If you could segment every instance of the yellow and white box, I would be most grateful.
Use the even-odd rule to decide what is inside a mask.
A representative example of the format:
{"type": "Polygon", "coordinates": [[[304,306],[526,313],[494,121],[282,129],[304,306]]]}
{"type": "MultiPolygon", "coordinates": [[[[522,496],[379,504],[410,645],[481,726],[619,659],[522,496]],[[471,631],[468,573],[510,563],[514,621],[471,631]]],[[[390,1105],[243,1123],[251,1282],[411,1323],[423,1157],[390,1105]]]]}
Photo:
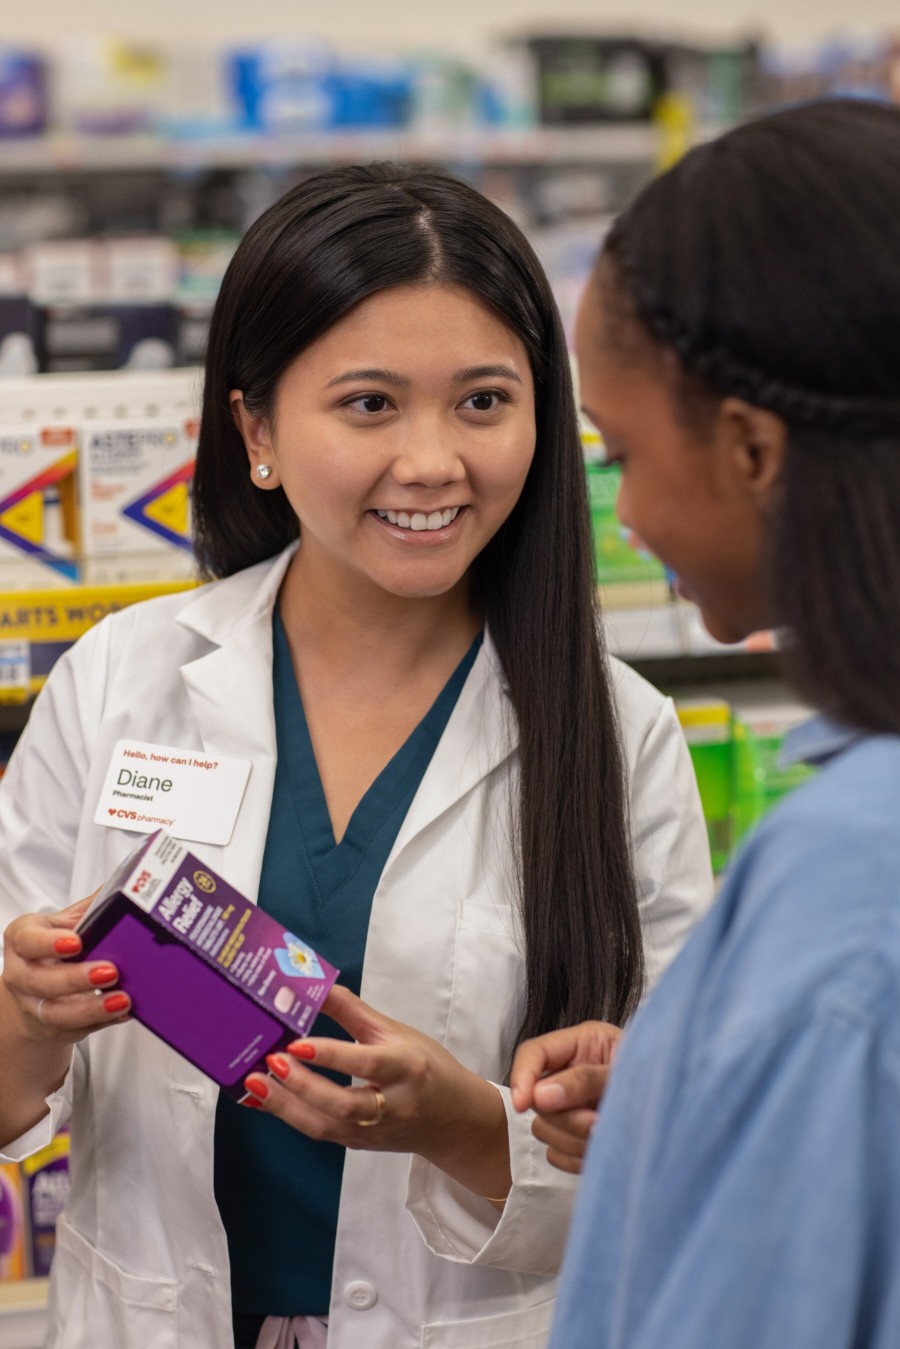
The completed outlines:
{"type": "Polygon", "coordinates": [[[79,469],[81,514],[81,546],[84,557],[106,557],[125,554],[149,554],[176,551],[191,553],[190,493],[199,424],[193,416],[174,414],[167,416],[90,421],[81,424],[79,469]]]}
{"type": "Polygon", "coordinates": [[[32,584],[39,585],[51,572],[74,578],[77,549],[78,519],[76,492],[77,448],[75,427],[39,418],[28,422],[0,423],[0,565],[14,561],[26,571],[32,584]]]}

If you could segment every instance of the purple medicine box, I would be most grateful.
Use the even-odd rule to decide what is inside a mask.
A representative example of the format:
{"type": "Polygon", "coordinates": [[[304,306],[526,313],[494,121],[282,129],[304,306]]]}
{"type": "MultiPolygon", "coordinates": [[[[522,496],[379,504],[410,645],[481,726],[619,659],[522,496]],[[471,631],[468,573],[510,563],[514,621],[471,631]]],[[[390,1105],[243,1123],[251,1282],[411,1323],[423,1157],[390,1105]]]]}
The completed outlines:
{"type": "Polygon", "coordinates": [[[124,861],[96,897],[78,927],[84,958],[111,960],[120,972],[120,985],[132,998],[133,1016],[218,1083],[227,1094],[240,1101],[246,1094],[242,1081],[253,1070],[266,1072],[265,1057],[309,1032],[323,1000],[339,972],[300,939],[246,899],[178,841],[159,830],[142,842],[124,861]]]}

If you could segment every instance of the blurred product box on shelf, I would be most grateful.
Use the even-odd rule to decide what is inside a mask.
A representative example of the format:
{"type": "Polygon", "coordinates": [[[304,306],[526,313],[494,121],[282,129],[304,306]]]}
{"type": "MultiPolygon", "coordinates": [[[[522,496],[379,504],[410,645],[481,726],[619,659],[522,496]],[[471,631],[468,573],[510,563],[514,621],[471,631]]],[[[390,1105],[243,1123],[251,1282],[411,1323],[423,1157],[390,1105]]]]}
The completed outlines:
{"type": "Polygon", "coordinates": [[[770,696],[745,692],[732,703],[719,698],[678,698],[676,707],[694,765],[708,831],[714,871],[723,871],[738,844],[764,815],[788,793],[811,777],[814,770],[805,764],[783,765],[780,758],[786,734],[810,715],[809,709],[790,700],[772,701],[770,696]]]}
{"type": "Polygon", "coordinates": [[[759,91],[750,106],[769,107],[833,96],[844,96],[883,99],[900,102],[900,35],[896,31],[889,34],[847,34],[822,41],[772,41],[761,49],[759,91]]]}
{"type": "Polygon", "coordinates": [[[32,375],[38,372],[43,344],[43,316],[25,293],[4,293],[0,290],[0,379],[32,375]]]}
{"type": "Polygon", "coordinates": [[[68,1132],[64,1129],[44,1148],[26,1159],[21,1165],[24,1194],[24,1207],[27,1219],[28,1273],[35,1277],[48,1277],[55,1247],[56,1222],[65,1205],[70,1185],[69,1167],[70,1141],[68,1132]]]}
{"type": "Polygon", "coordinates": [[[43,309],[43,341],[41,369],[48,373],[68,373],[128,369],[152,371],[170,368],[176,365],[179,336],[179,316],[173,304],[140,304],[52,305],[43,309]]]}
{"type": "Polygon", "coordinates": [[[695,699],[679,699],[676,705],[679,718],[692,758],[708,833],[713,869],[718,873],[727,865],[734,844],[734,752],[732,711],[728,702],[719,698],[699,698],[695,699]]]}
{"type": "Polygon", "coordinates": [[[633,533],[620,524],[616,512],[616,503],[621,477],[618,467],[595,459],[587,459],[586,464],[594,544],[596,579],[603,586],[639,582],[666,582],[666,573],[662,563],[646,550],[633,533]]]}
{"type": "Polygon", "coordinates": [[[78,537],[78,513],[76,492],[77,448],[75,427],[66,424],[25,422],[5,424],[0,415],[0,561],[19,559],[32,564],[33,584],[41,584],[49,570],[70,579],[74,579],[78,537]]]}
{"type": "Polygon", "coordinates": [[[92,239],[67,239],[35,243],[23,250],[22,258],[27,292],[34,303],[41,306],[60,304],[92,304],[101,292],[103,251],[99,241],[92,239]]]}
{"type": "Polygon", "coordinates": [[[23,264],[30,299],[40,310],[38,357],[42,371],[57,373],[126,368],[157,370],[175,365],[178,321],[172,299],[178,279],[179,259],[174,242],[156,235],[131,239],[71,240],[35,244],[24,251],[23,264]]]}
{"type": "Polygon", "coordinates": [[[79,467],[82,553],[87,557],[171,549],[191,550],[190,493],[199,427],[196,418],[154,418],[90,422],[82,425],[79,467]]]}
{"type": "Polygon", "coordinates": [[[232,97],[236,126],[246,131],[274,133],[319,132],[328,129],[332,119],[332,98],[330,82],[336,58],[334,51],[326,42],[312,38],[283,37],[259,41],[253,45],[233,50],[227,57],[228,86],[232,97]]]}
{"type": "Polygon", "coordinates": [[[548,125],[571,125],[591,123],[649,121],[657,117],[663,96],[677,94],[686,101],[691,118],[722,126],[738,116],[759,85],[759,55],[756,41],[745,41],[732,47],[696,45],[641,36],[637,34],[602,35],[547,34],[526,39],[536,62],[541,122],[548,125]]]}
{"type": "Polygon", "coordinates": [[[103,35],[73,35],[57,41],[53,62],[52,101],[53,120],[58,129],[93,135],[132,134],[154,130],[163,119],[169,100],[170,75],[168,53],[162,45],[103,35]]]}
{"type": "Polygon", "coordinates": [[[659,44],[631,36],[573,35],[560,34],[528,38],[528,45],[536,61],[541,121],[547,125],[567,125],[613,121],[650,121],[657,100],[666,88],[666,70],[664,56],[659,44]]]}
{"type": "Polygon", "coordinates": [[[37,53],[0,44],[0,139],[41,134],[46,130],[48,123],[47,69],[45,59],[37,53]]]}
{"type": "MultiPolygon", "coordinates": [[[[220,1085],[227,1094],[240,1101],[246,1094],[242,1081],[252,1070],[266,1072],[265,1056],[308,1033],[338,971],[301,940],[244,897],[177,840],[158,829],[132,851],[95,898],[79,927],[85,958],[113,960],[119,970],[121,987],[132,997],[133,1016],[220,1085]]],[[[166,764],[136,763],[135,778],[140,770],[165,778],[166,764]]]]}
{"type": "Polygon", "coordinates": [[[788,793],[811,777],[815,771],[805,763],[783,764],[780,758],[786,734],[812,714],[809,710],[793,703],[760,706],[738,701],[734,709],[735,769],[736,779],[735,804],[735,842],[739,841],[765,813],[788,793]]]}
{"type": "Polygon", "coordinates": [[[159,305],[171,302],[180,278],[180,255],[174,240],[160,235],[134,236],[102,240],[103,298],[112,305],[159,305]]]}
{"type": "Polygon", "coordinates": [[[25,1213],[23,1177],[17,1163],[0,1164],[0,1282],[21,1279],[28,1274],[25,1222],[25,1213]]]}
{"type": "Polygon", "coordinates": [[[15,564],[15,590],[74,584],[83,577],[83,557],[114,558],[129,551],[141,554],[140,574],[128,579],[149,584],[148,560],[155,553],[158,567],[173,553],[180,557],[179,578],[191,576],[189,493],[195,455],[200,387],[199,371],[188,369],[177,371],[45,376],[0,381],[0,564],[15,564]]]}

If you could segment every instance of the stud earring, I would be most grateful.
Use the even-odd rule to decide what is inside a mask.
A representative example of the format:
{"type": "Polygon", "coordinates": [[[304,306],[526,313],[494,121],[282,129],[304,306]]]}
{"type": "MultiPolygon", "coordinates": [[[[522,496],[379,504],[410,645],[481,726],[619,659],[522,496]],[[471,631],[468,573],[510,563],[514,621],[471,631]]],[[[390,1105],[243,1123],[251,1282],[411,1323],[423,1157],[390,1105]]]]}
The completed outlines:
{"type": "Polygon", "coordinates": [[[271,465],[265,464],[256,465],[255,472],[257,478],[264,481],[270,477],[272,473],[271,465]]]}

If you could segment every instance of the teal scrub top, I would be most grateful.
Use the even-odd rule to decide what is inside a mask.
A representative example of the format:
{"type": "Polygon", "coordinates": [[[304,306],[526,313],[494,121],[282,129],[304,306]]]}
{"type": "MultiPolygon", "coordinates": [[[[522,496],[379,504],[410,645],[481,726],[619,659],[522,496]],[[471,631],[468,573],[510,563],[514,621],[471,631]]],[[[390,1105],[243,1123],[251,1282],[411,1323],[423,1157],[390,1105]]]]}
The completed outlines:
{"type": "MultiPolygon", "coordinates": [[[[369,919],[374,894],[391,849],[478,652],[482,637],[476,639],[427,714],[359,801],[340,843],[336,843],[284,629],[276,608],[273,624],[273,676],[277,763],[259,890],[259,906],[308,942],[340,971],[340,983],[359,995],[369,919]]],[[[214,1190],[228,1239],[235,1321],[250,1330],[250,1343],[263,1316],[326,1315],[329,1309],[339,1201],[345,1148],[335,1143],[312,1140],[273,1116],[249,1110],[220,1093],[215,1126],[214,1190]]],[[[329,1018],[320,1015],[312,1031],[316,1035],[351,1038],[329,1018]]],[[[345,1076],[327,1073],[335,1082],[349,1082],[345,1076]]]]}

